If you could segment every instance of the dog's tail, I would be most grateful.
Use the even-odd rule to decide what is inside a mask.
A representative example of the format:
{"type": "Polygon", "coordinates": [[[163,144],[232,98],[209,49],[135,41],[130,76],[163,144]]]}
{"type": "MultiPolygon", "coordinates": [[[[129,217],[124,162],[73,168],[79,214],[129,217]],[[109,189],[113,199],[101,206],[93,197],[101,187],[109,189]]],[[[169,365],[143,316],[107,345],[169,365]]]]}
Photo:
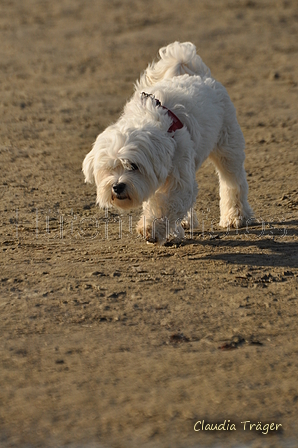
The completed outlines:
{"type": "Polygon", "coordinates": [[[165,47],[162,47],[159,51],[160,60],[149,65],[137,85],[139,87],[150,86],[163,79],[167,79],[184,74],[193,75],[198,75],[202,77],[207,77],[211,76],[210,70],[203,62],[200,56],[196,52],[196,46],[190,42],[179,43],[181,42],[175,42],[165,47]]]}

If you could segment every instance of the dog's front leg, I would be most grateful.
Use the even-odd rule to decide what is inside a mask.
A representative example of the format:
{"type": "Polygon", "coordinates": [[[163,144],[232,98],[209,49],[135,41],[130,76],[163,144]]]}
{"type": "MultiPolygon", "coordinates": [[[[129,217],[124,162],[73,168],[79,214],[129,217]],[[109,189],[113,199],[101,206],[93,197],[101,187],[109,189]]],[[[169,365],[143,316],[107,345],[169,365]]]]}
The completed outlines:
{"type": "Polygon", "coordinates": [[[195,195],[193,191],[171,190],[168,194],[160,193],[162,192],[157,193],[147,202],[143,206],[143,213],[137,225],[137,232],[143,236],[147,241],[156,243],[162,246],[169,238],[173,238],[176,240],[182,240],[184,237],[184,230],[182,226],[182,222],[188,211],[193,205],[195,201],[195,195]]]}
{"type": "Polygon", "coordinates": [[[180,239],[184,239],[184,231],[181,224],[187,213],[194,205],[198,191],[195,169],[195,155],[194,146],[186,127],[176,131],[175,136],[176,149],[172,161],[172,168],[165,181],[148,201],[143,204],[143,214],[137,226],[137,231],[145,238],[149,241],[153,241],[162,246],[169,238],[180,239]]]}
{"type": "Polygon", "coordinates": [[[159,245],[164,245],[169,238],[170,234],[169,222],[167,218],[152,218],[151,216],[147,217],[144,213],[140,219],[137,225],[137,232],[145,238],[149,242],[155,243],[159,245]]]}
{"type": "Polygon", "coordinates": [[[167,208],[165,204],[164,198],[159,194],[155,194],[151,199],[143,204],[143,213],[137,225],[137,232],[145,238],[149,242],[154,242],[160,245],[162,245],[166,242],[170,235],[170,223],[167,208]]]}

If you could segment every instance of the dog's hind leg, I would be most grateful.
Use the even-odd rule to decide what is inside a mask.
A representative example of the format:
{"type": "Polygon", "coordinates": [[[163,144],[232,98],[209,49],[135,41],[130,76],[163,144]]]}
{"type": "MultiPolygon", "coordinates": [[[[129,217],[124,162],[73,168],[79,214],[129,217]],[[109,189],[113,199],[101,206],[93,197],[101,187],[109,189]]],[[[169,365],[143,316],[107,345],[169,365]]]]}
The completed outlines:
{"type": "Polygon", "coordinates": [[[253,212],[248,203],[248,185],[244,165],[245,155],[244,150],[245,144],[242,132],[236,121],[230,128],[223,133],[218,145],[212,152],[209,157],[215,166],[219,177],[220,189],[220,226],[225,227],[231,226],[237,228],[246,224],[249,219],[253,216],[253,212]]]}

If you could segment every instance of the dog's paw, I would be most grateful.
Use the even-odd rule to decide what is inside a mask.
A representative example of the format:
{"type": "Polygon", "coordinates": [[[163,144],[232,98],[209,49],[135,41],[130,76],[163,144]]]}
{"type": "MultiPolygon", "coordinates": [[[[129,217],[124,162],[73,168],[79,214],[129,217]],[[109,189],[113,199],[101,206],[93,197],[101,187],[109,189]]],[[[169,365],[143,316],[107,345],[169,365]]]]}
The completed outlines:
{"type": "Polygon", "coordinates": [[[199,223],[197,217],[197,216],[194,210],[193,210],[189,212],[188,212],[181,222],[181,225],[183,229],[187,230],[191,229],[195,229],[199,227],[199,223]]]}
{"type": "Polygon", "coordinates": [[[152,229],[150,226],[146,228],[145,232],[145,234],[143,230],[138,231],[139,234],[145,239],[148,244],[154,244],[159,245],[161,246],[165,244],[167,240],[167,237],[155,231],[152,231],[152,229]]]}
{"type": "Polygon", "coordinates": [[[222,228],[239,228],[247,226],[248,224],[251,220],[253,215],[251,214],[246,215],[248,216],[243,216],[238,212],[234,212],[236,213],[232,213],[227,216],[221,217],[219,224],[222,228]]]}
{"type": "Polygon", "coordinates": [[[152,225],[144,225],[144,221],[143,216],[138,223],[136,229],[138,234],[140,235],[150,244],[164,245],[166,243],[167,239],[168,238],[166,225],[152,225]]]}

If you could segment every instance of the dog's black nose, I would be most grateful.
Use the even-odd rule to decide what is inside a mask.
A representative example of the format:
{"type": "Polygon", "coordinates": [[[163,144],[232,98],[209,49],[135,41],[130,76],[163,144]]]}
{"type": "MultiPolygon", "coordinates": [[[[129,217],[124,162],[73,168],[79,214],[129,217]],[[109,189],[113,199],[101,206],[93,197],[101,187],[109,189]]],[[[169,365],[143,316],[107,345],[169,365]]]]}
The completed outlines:
{"type": "Polygon", "coordinates": [[[117,183],[119,184],[114,184],[112,188],[113,190],[116,194],[120,194],[125,190],[126,184],[124,183],[117,183]]]}

